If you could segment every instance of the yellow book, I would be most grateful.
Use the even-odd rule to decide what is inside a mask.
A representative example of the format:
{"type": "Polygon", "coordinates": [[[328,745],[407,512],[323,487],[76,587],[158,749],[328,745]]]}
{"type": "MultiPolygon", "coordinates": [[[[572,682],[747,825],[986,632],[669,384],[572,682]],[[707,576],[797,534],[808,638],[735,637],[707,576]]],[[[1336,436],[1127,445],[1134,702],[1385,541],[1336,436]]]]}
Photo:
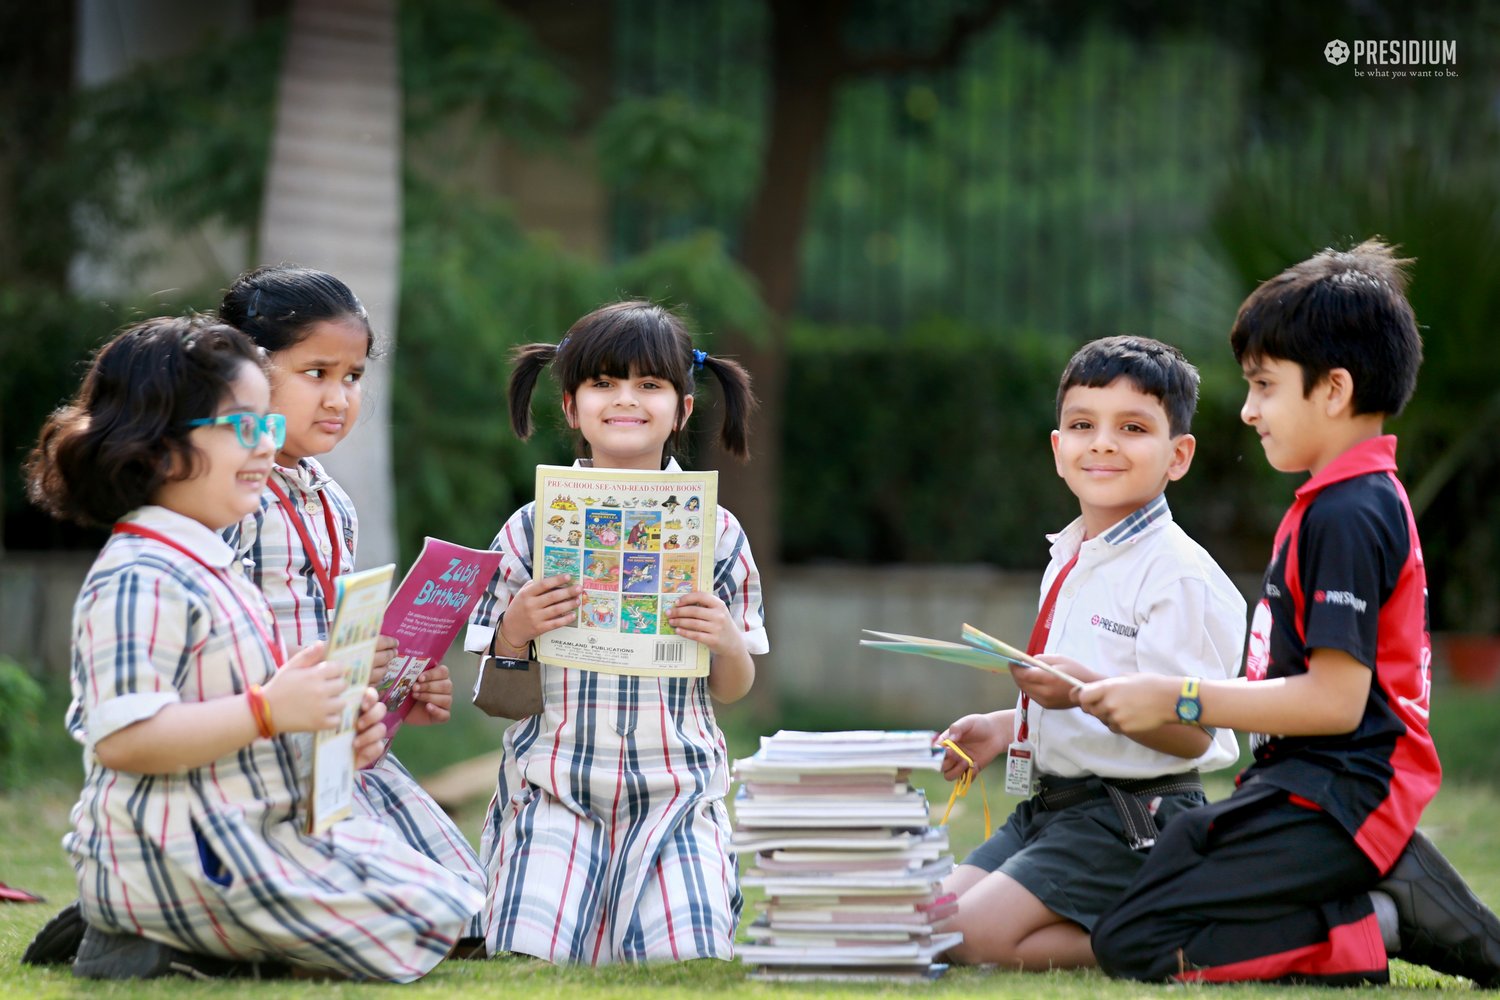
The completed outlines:
{"type": "Polygon", "coordinates": [[[354,735],[363,694],[369,683],[376,643],[395,570],[393,563],[337,578],[337,602],[324,659],[344,666],[345,707],[337,728],[316,733],[313,740],[313,758],[308,806],[308,830],[316,835],[352,813],[354,788],[354,735]]]}

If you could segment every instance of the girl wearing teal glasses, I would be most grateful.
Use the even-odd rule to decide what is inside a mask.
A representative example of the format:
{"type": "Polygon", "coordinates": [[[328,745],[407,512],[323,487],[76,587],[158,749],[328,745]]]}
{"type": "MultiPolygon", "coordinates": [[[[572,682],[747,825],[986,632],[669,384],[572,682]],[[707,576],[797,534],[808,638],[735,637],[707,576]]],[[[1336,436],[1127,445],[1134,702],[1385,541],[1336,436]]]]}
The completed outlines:
{"type": "Polygon", "coordinates": [[[187,426],[193,427],[217,425],[227,425],[234,428],[238,440],[242,447],[253,450],[257,448],[262,437],[269,437],[274,448],[280,449],[286,440],[286,417],[281,414],[258,414],[243,412],[187,421],[187,426]]]}
{"type": "MultiPolygon", "coordinates": [[[[272,406],[263,353],[237,331],[206,319],[161,318],[128,328],[98,352],[75,400],[50,417],[27,464],[31,499],[57,517],[114,529],[84,582],[75,606],[69,731],[84,748],[85,780],[64,844],[76,870],[80,899],[45,927],[25,956],[32,963],[72,961],[76,976],[108,979],[259,974],[298,966],[353,977],[401,981],[419,978],[445,956],[483,896],[411,847],[384,825],[354,818],[317,837],[303,833],[301,785],[292,766],[295,737],[337,724],[343,705],[342,665],[323,661],[320,642],[288,655],[259,590],[248,581],[220,532],[257,509],[286,425],[272,406]]],[[[368,689],[356,739],[356,759],[368,762],[381,749],[383,709],[368,689]]]]}

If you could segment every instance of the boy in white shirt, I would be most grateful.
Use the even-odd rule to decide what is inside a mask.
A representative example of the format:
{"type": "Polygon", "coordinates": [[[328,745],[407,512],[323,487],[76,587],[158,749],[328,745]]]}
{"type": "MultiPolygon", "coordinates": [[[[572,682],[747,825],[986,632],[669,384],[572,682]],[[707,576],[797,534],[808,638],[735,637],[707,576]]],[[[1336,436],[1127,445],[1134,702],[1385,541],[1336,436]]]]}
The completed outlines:
{"type": "MultiPolygon", "coordinates": [[[[1176,348],[1147,338],[1123,336],[1092,341],[1073,355],[1060,381],[1052,446],[1058,473],[1079,500],[1081,515],[1055,536],[1028,651],[1082,681],[1146,672],[1190,679],[1237,675],[1247,619],[1245,601],[1215,561],[1173,521],[1163,489],[1188,471],[1196,445],[1189,426],[1197,403],[1198,373],[1176,348]]],[[[1003,827],[955,869],[943,886],[958,895],[958,911],[943,929],[963,931],[964,943],[949,953],[950,960],[1033,970],[1094,966],[1089,931],[1132,880],[1161,827],[1177,813],[1206,803],[1197,772],[1228,767],[1239,757],[1233,734],[1174,722],[1142,734],[1121,736],[1072,704],[1070,685],[1037,668],[1016,667],[1011,671],[1021,691],[1016,708],[959,718],[946,731],[980,769],[998,757],[1006,758],[1008,782],[1027,794],[1003,827]]],[[[945,778],[958,779],[970,766],[950,750],[944,760],[945,778]]]]}

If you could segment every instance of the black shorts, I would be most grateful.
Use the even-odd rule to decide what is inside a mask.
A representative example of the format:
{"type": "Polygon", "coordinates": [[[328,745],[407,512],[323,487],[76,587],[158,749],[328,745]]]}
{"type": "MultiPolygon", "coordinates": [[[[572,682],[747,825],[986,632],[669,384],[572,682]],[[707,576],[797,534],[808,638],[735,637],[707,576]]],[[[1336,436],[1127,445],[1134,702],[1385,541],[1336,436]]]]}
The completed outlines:
{"type": "MultiPolygon", "coordinates": [[[[1115,904],[1140,868],[1148,853],[1131,848],[1121,817],[1113,802],[1101,792],[1098,798],[1061,810],[1045,810],[1037,796],[1020,803],[1004,825],[962,862],[990,873],[999,871],[1022,885],[1050,910],[1091,930],[1098,917],[1115,904]]],[[[1198,791],[1160,796],[1152,815],[1159,829],[1180,813],[1206,804],[1206,797],[1198,791]]]]}

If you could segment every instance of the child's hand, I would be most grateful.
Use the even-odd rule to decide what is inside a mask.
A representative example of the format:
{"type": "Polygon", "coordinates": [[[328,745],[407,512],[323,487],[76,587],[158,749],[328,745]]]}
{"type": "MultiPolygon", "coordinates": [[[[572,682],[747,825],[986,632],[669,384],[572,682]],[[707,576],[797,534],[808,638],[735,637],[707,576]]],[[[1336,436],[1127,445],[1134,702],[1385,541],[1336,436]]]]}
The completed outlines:
{"type": "MultiPolygon", "coordinates": [[[[961,746],[973,761],[973,770],[979,771],[1005,751],[1013,737],[1008,713],[968,714],[952,723],[939,737],[939,741],[949,739],[961,746]]],[[[969,764],[947,747],[942,764],[942,773],[945,780],[955,781],[971,768],[969,764]]]]}
{"type": "Polygon", "coordinates": [[[355,723],[354,755],[356,768],[361,769],[371,766],[378,760],[384,749],[386,732],[382,721],[386,713],[386,708],[373,687],[367,687],[361,700],[361,712],[355,723]]]}
{"type": "MultiPolygon", "coordinates": [[[[1040,707],[1053,710],[1074,708],[1076,704],[1072,697],[1073,686],[1043,670],[1011,663],[1010,669],[1017,686],[1040,707]]],[[[1040,654],[1036,658],[1065,672],[1085,683],[1101,679],[1102,675],[1096,673],[1071,658],[1054,654],[1040,654]]]]}
{"type": "Polygon", "coordinates": [[[524,651],[528,643],[543,634],[563,626],[573,624],[576,613],[582,602],[583,587],[573,583],[568,575],[558,575],[538,580],[529,580],[511,600],[497,630],[498,646],[504,646],[510,651],[524,651]]]}
{"type": "Polygon", "coordinates": [[[270,710],[272,725],[275,732],[302,732],[328,730],[337,727],[344,710],[344,667],[340,664],[323,660],[326,644],[320,640],[295,653],[263,688],[270,710]]]}
{"type": "Polygon", "coordinates": [[[1082,710],[1100,719],[1111,731],[1128,735],[1148,732],[1168,723],[1177,721],[1176,704],[1181,687],[1181,678],[1150,674],[1138,674],[1098,680],[1077,691],[1077,701],[1082,710]]]}
{"type": "Polygon", "coordinates": [[[450,718],[453,695],[453,685],[449,670],[444,664],[437,664],[427,668],[420,676],[413,688],[413,705],[403,721],[410,725],[427,725],[445,722],[450,718]]]}
{"type": "Polygon", "coordinates": [[[668,613],[668,624],[683,637],[704,643],[716,657],[729,657],[746,655],[744,633],[736,624],[723,601],[714,594],[701,591],[692,591],[682,596],[668,613]]]}
{"type": "Polygon", "coordinates": [[[384,679],[386,669],[397,653],[399,646],[398,641],[393,637],[381,635],[377,637],[371,671],[368,683],[372,686],[378,687],[384,679]]]}

